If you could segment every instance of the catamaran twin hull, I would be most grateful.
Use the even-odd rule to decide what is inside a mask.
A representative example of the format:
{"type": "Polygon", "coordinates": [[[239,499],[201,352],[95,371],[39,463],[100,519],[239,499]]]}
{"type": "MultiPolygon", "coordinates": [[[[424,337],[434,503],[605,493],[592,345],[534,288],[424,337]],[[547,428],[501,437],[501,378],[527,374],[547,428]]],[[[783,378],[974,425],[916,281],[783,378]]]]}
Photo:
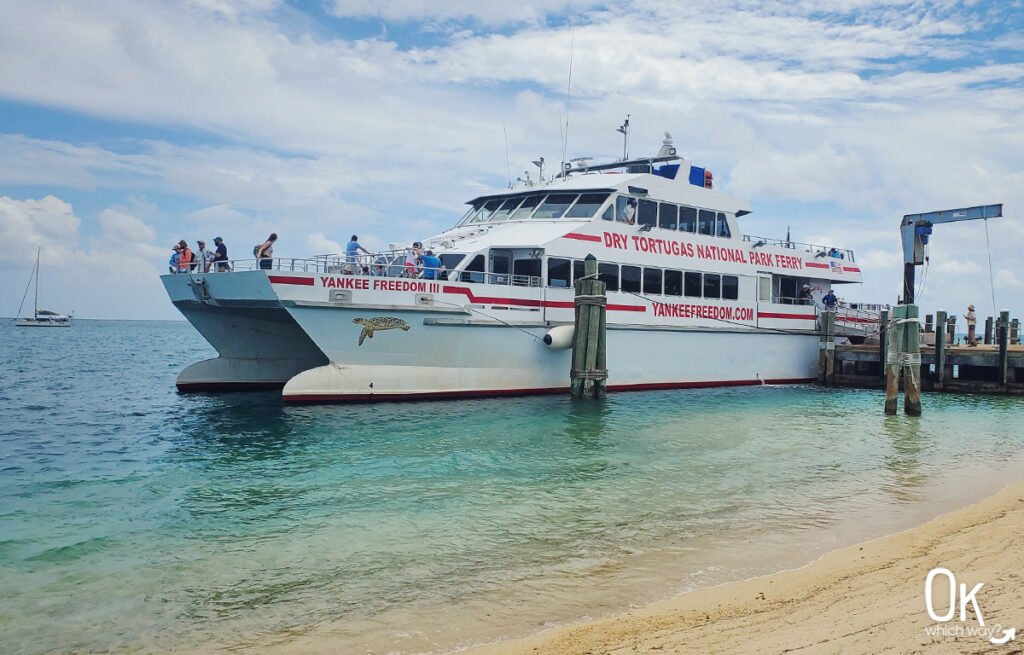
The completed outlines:
{"type": "MultiPolygon", "coordinates": [[[[272,271],[249,271],[208,275],[167,275],[162,278],[175,305],[218,351],[219,357],[194,364],[180,374],[176,385],[184,391],[282,387],[287,401],[337,401],[453,397],[554,392],[568,390],[571,350],[549,348],[541,339],[553,327],[573,323],[573,290],[567,289],[272,271]]],[[[758,307],[756,303],[690,301],[615,292],[609,294],[608,347],[609,389],[622,390],[807,382],[814,379],[818,355],[813,306],[758,307]]]]}

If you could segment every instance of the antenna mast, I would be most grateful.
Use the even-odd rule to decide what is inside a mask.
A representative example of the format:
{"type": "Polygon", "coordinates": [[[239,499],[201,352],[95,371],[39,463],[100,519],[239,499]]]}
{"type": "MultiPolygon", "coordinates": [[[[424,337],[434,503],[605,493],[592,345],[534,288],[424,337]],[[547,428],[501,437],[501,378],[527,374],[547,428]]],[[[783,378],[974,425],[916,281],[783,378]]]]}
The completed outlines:
{"type": "Polygon", "coordinates": [[[38,306],[39,284],[39,266],[40,260],[41,246],[39,246],[37,250],[36,274],[35,289],[35,301],[34,316],[38,318],[38,306]]]}
{"type": "Polygon", "coordinates": [[[622,162],[628,160],[629,129],[629,122],[630,114],[627,114],[623,124],[615,130],[623,134],[624,141],[622,162]]]}
{"type": "Polygon", "coordinates": [[[569,112],[571,93],[571,85],[573,58],[574,38],[574,32],[570,31],[570,55],[568,73],[567,88],[565,105],[566,113],[563,135],[561,165],[561,171],[564,173],[566,169],[566,158],[569,120],[569,112]]]}

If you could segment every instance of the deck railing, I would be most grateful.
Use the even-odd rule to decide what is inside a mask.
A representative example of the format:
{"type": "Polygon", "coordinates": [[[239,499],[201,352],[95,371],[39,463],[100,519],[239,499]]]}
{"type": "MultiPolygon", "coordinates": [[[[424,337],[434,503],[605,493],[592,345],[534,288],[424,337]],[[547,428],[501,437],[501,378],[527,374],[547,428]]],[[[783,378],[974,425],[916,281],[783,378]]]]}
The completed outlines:
{"type": "Polygon", "coordinates": [[[807,252],[814,253],[816,257],[821,257],[826,258],[831,257],[851,262],[855,261],[853,250],[847,249],[842,249],[829,246],[797,242],[745,234],[742,240],[752,243],[757,247],[770,246],[801,250],[807,252]],[[834,249],[835,254],[830,255],[834,249]]]}

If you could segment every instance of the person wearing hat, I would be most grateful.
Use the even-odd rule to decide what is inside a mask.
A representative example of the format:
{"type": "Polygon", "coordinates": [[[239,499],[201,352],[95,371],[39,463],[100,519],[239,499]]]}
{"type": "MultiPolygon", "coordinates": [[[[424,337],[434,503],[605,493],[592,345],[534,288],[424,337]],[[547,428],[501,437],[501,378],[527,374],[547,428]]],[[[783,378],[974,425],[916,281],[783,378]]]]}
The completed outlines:
{"type": "Polygon", "coordinates": [[[967,322],[968,330],[967,341],[968,345],[973,347],[977,345],[977,341],[975,337],[976,319],[975,306],[972,304],[968,306],[968,312],[964,315],[967,322]]]}
{"type": "Polygon", "coordinates": [[[438,273],[441,267],[441,262],[439,258],[434,255],[433,251],[428,249],[424,253],[421,258],[423,269],[423,278],[433,280],[437,279],[438,273]]]}
{"type": "Polygon", "coordinates": [[[808,305],[813,303],[813,299],[811,291],[811,288],[809,284],[804,284],[800,292],[798,297],[801,304],[808,304],[808,305]]]}
{"type": "Polygon", "coordinates": [[[193,254],[186,241],[183,239],[179,241],[180,254],[179,261],[179,272],[188,272],[192,269],[193,254]]]}
{"type": "Polygon", "coordinates": [[[204,273],[209,272],[214,256],[214,253],[207,249],[204,240],[197,240],[197,249],[195,252],[194,268],[197,268],[199,272],[204,273]]]}
{"type": "Polygon", "coordinates": [[[215,267],[215,272],[224,272],[228,271],[228,255],[226,246],[223,242],[223,238],[219,236],[214,238],[215,250],[213,260],[215,267]]]}
{"type": "Polygon", "coordinates": [[[169,272],[173,274],[179,272],[179,264],[181,252],[180,245],[175,243],[172,247],[172,254],[169,261],[169,272]]]}

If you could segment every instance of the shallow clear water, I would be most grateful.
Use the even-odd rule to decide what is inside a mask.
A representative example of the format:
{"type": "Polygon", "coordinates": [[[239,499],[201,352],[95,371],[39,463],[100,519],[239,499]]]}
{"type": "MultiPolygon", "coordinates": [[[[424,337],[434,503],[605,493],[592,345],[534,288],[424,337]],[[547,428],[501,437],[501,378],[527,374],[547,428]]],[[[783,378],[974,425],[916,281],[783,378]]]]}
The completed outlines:
{"type": "Polygon", "coordinates": [[[178,395],[172,383],[180,368],[214,353],[187,324],[79,321],[72,329],[0,329],[0,626],[5,652],[124,652],[302,643],[304,650],[332,652],[442,651],[462,645],[535,632],[549,624],[618,611],[697,587],[802,564],[828,550],[904,527],[995,490],[1002,480],[1020,477],[1024,402],[1011,398],[926,395],[924,417],[882,416],[880,392],[772,387],[614,394],[604,405],[573,402],[562,396],[444,402],[335,406],[283,406],[276,394],[178,395]]]}

